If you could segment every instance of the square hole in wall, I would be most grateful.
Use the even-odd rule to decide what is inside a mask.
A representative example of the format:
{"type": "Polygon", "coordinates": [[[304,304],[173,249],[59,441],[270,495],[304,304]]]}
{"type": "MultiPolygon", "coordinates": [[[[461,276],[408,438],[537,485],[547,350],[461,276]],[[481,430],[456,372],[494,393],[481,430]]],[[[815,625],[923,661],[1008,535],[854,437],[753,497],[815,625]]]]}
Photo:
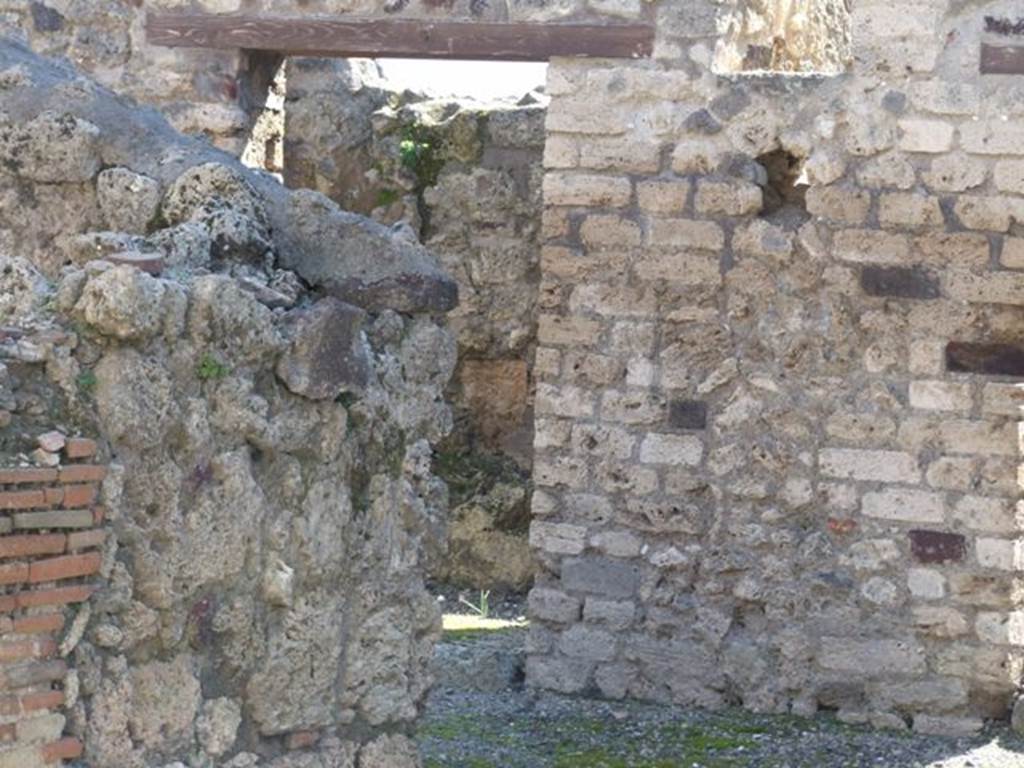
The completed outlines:
{"type": "Polygon", "coordinates": [[[813,74],[833,75],[846,71],[851,61],[851,27],[850,0],[731,0],[719,20],[723,34],[716,48],[713,68],[720,74],[750,73],[813,74]]]}

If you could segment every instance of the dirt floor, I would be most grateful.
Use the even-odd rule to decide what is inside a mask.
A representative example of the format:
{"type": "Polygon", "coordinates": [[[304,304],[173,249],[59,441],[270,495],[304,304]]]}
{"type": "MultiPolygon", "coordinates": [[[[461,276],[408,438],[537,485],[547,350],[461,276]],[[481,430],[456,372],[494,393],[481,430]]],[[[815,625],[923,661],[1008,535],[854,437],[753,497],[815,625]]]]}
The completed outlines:
{"type": "Polygon", "coordinates": [[[811,720],[788,716],[763,716],[736,709],[712,713],[636,702],[610,702],[559,696],[525,689],[521,678],[526,629],[513,622],[476,622],[467,613],[446,619],[445,641],[439,646],[435,665],[439,679],[418,734],[428,768],[1024,768],[1024,739],[997,723],[975,738],[953,739],[848,725],[824,714],[811,720]]]}

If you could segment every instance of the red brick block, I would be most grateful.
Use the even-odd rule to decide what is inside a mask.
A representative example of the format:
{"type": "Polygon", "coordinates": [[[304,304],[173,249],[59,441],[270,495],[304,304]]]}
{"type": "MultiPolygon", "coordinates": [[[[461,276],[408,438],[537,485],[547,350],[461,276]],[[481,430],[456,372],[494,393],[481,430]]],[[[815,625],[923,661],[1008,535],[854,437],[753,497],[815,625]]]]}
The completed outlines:
{"type": "Polygon", "coordinates": [[[95,455],[97,451],[97,442],[91,439],[79,437],[67,438],[65,449],[65,455],[70,459],[74,459],[89,458],[95,455]]]}
{"type": "Polygon", "coordinates": [[[13,633],[14,629],[14,622],[10,617],[4,616],[0,616],[0,637],[13,633]]]}
{"type": "Polygon", "coordinates": [[[319,731],[304,730],[302,731],[296,731],[288,734],[286,741],[286,746],[288,750],[306,749],[311,747],[316,744],[320,737],[319,731]]]}
{"type": "Polygon", "coordinates": [[[103,529],[98,529],[87,531],[75,532],[68,535],[67,547],[68,551],[74,551],[102,546],[106,539],[107,532],[103,529]]]}
{"type": "Polygon", "coordinates": [[[0,743],[6,744],[16,741],[16,724],[14,723],[0,725],[0,743]]]}
{"type": "Polygon", "coordinates": [[[28,580],[33,583],[59,580],[94,574],[99,571],[101,563],[101,555],[96,552],[78,555],[70,555],[37,561],[30,563],[28,580]]]}
{"type": "Polygon", "coordinates": [[[47,483],[56,481],[58,477],[58,473],[56,469],[50,468],[13,468],[9,469],[0,469],[0,485],[12,484],[47,483]]]}
{"type": "Polygon", "coordinates": [[[30,534],[11,536],[0,538],[0,558],[26,557],[35,555],[52,554],[58,554],[65,551],[67,540],[65,534],[30,534]]]}
{"type": "Polygon", "coordinates": [[[105,518],[105,507],[99,505],[94,507],[92,511],[93,517],[93,524],[99,526],[104,522],[105,518]]]}
{"type": "Polygon", "coordinates": [[[0,585],[6,585],[20,583],[28,580],[29,572],[29,567],[27,563],[9,563],[11,564],[0,565],[0,585]]]}
{"type": "Polygon", "coordinates": [[[56,690],[26,694],[21,697],[20,701],[21,705],[25,712],[36,711],[43,709],[56,709],[64,705],[65,697],[63,690],[56,690]]]}
{"type": "Polygon", "coordinates": [[[66,737],[56,742],[45,745],[42,749],[42,756],[45,763],[56,763],[62,760],[70,760],[78,758],[83,754],[83,745],[81,741],[74,737],[66,737]]]}
{"type": "Polygon", "coordinates": [[[63,483],[79,483],[98,482],[104,479],[107,470],[105,466],[99,465],[72,465],[59,468],[59,480],[63,483]]]}
{"type": "Polygon", "coordinates": [[[52,487],[43,489],[45,501],[47,507],[53,507],[58,505],[64,500],[64,489],[60,487],[52,487]]]}
{"type": "Polygon", "coordinates": [[[20,593],[15,596],[17,608],[25,608],[49,605],[62,605],[83,602],[89,598],[96,588],[92,584],[20,593]]]}
{"type": "Polygon", "coordinates": [[[20,618],[13,621],[13,634],[32,634],[52,632],[54,633],[58,632],[63,628],[65,621],[63,614],[59,613],[49,613],[39,615],[20,618]]]}
{"type": "Polygon", "coordinates": [[[90,506],[95,502],[97,494],[97,489],[95,485],[87,484],[81,485],[68,485],[64,487],[63,500],[63,504],[64,508],[81,508],[90,506]]]}
{"type": "Polygon", "coordinates": [[[6,595],[4,596],[0,596],[0,613],[6,613],[15,610],[17,606],[17,602],[15,596],[11,595],[6,595]]]}
{"type": "Polygon", "coordinates": [[[29,490],[25,491],[16,491],[0,492],[0,510],[32,509],[46,506],[46,498],[43,490],[29,490]]]}

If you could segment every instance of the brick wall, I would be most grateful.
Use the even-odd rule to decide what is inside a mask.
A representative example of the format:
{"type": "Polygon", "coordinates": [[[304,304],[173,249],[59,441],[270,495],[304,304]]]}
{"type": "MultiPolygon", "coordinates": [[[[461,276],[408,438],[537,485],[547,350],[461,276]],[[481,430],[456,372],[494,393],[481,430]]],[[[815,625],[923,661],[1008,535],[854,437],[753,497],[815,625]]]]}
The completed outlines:
{"type": "Polygon", "coordinates": [[[719,40],[715,3],[681,0],[659,4],[656,55],[651,63],[555,61],[549,74],[544,225],[532,539],[544,570],[531,596],[530,685],[552,689],[806,714],[827,708],[847,721],[946,733],[975,731],[985,717],[1007,715],[1021,676],[1020,523],[1017,512],[1024,297],[1021,251],[1024,199],[1018,77],[979,75],[983,15],[937,0],[908,10],[868,1],[852,8],[852,69],[839,77],[715,77],[709,59],[719,40]]]}
{"type": "Polygon", "coordinates": [[[77,684],[68,682],[68,658],[85,628],[74,616],[88,617],[80,608],[96,588],[103,561],[103,509],[97,502],[99,485],[105,474],[105,467],[95,463],[97,447],[93,440],[52,432],[39,437],[40,448],[32,455],[37,465],[0,468],[0,682],[0,768],[35,768],[78,757],[84,748],[77,738],[65,735],[64,708],[74,704],[68,699],[77,695],[77,684]]]}

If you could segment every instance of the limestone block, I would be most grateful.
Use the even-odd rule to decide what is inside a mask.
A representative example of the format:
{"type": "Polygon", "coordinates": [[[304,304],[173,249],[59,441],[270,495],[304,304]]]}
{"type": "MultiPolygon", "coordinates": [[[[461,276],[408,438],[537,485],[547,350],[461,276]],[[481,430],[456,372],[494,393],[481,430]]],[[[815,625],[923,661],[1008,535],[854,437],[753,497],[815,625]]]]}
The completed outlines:
{"type": "Polygon", "coordinates": [[[608,555],[625,558],[634,557],[640,554],[642,543],[638,537],[627,531],[602,531],[591,536],[589,542],[590,546],[608,555]]]}
{"type": "Polygon", "coordinates": [[[585,549],[586,533],[586,527],[564,523],[556,523],[544,522],[534,520],[530,526],[529,542],[531,546],[542,551],[554,554],[579,554],[585,549]]]}
{"type": "MultiPolygon", "coordinates": [[[[904,151],[910,152],[937,153],[947,152],[952,148],[954,132],[953,126],[948,123],[934,120],[914,119],[900,120],[898,125],[901,133],[899,140],[899,147],[904,151]]],[[[965,142],[964,146],[970,151],[965,142]]]]}
{"type": "Polygon", "coordinates": [[[698,213],[705,215],[743,216],[761,211],[763,203],[763,195],[761,187],[748,182],[722,182],[706,180],[700,180],[697,184],[695,206],[698,213]]]}
{"type": "Polygon", "coordinates": [[[961,145],[968,153],[986,155],[1019,155],[1024,153],[1024,128],[1015,121],[1009,120],[988,119],[964,123],[960,128],[961,145]]]}
{"type": "Polygon", "coordinates": [[[100,333],[120,339],[143,339],[157,335],[163,328],[165,287],[163,283],[144,272],[127,265],[112,267],[91,277],[86,284],[74,309],[75,314],[100,333]]]}
{"type": "Polygon", "coordinates": [[[915,484],[919,481],[921,473],[915,457],[907,453],[893,451],[833,448],[824,448],[819,453],[819,466],[822,473],[828,476],[837,478],[886,482],[901,482],[915,484]]]}
{"type": "Polygon", "coordinates": [[[858,168],[856,176],[858,183],[865,187],[874,188],[885,188],[908,189],[914,186],[916,179],[916,172],[913,166],[903,154],[894,151],[886,153],[870,159],[858,168]]]}
{"type": "Polygon", "coordinates": [[[812,186],[808,189],[806,197],[807,210],[811,214],[847,224],[856,225],[865,223],[871,204],[871,196],[869,192],[853,187],[842,185],[832,186],[812,186]]]}
{"type": "Polygon", "coordinates": [[[975,195],[959,195],[955,201],[954,212],[964,226],[970,229],[998,232],[1008,232],[1013,221],[1024,220],[1020,200],[1015,198],[975,195]]]}
{"type": "MultiPolygon", "coordinates": [[[[989,171],[988,163],[981,159],[959,152],[955,152],[946,155],[936,156],[932,161],[930,170],[923,177],[925,182],[932,190],[948,192],[961,192],[981,186],[986,181],[989,171]]],[[[997,188],[1002,190],[997,181],[997,188]]]]}
{"type": "Polygon", "coordinates": [[[242,718],[240,705],[232,698],[218,698],[205,701],[196,723],[197,738],[204,751],[211,756],[218,757],[229,751],[234,744],[242,718]]]}
{"type": "Polygon", "coordinates": [[[603,596],[610,598],[629,598],[634,596],[639,585],[640,571],[636,565],[623,561],[600,557],[580,557],[563,560],[561,570],[562,584],[565,589],[603,596]]]}
{"type": "Polygon", "coordinates": [[[585,621],[602,624],[613,630],[618,631],[625,629],[632,623],[636,612],[636,607],[634,603],[629,601],[615,601],[589,597],[585,601],[583,617],[585,621]]]}
{"type": "Polygon", "coordinates": [[[406,736],[399,734],[381,736],[365,745],[359,750],[358,768],[420,768],[421,764],[418,751],[414,742],[406,736]]]}
{"type": "Polygon", "coordinates": [[[954,510],[954,519],[971,530],[988,533],[1011,535],[1019,530],[1018,516],[1015,503],[1011,499],[966,495],[957,500],[954,510]]]}
{"type": "Polygon", "coordinates": [[[194,673],[189,655],[181,655],[168,662],[153,662],[135,667],[130,672],[133,693],[128,718],[132,734],[147,749],[169,754],[179,750],[183,753],[192,745],[194,724],[201,700],[199,682],[194,673]]]}
{"type": "Polygon", "coordinates": [[[1024,160],[1008,160],[997,161],[994,170],[994,182],[997,189],[1002,192],[1019,195],[1024,194],[1024,160]]]}
{"type": "Polygon", "coordinates": [[[879,222],[883,227],[906,228],[937,227],[942,226],[944,221],[938,198],[910,193],[888,193],[880,196],[879,203],[879,222]]]}
{"type": "Polygon", "coordinates": [[[1019,570],[1022,565],[1019,543],[1011,539],[980,538],[976,539],[976,554],[979,566],[1004,571],[1019,570]]]}
{"type": "Polygon", "coordinates": [[[581,608],[580,600],[557,590],[543,587],[534,587],[529,594],[529,608],[531,616],[544,621],[549,621],[557,623],[572,623],[579,620],[581,608]]]}
{"type": "Polygon", "coordinates": [[[102,171],[97,178],[97,199],[107,225],[110,229],[135,234],[145,234],[150,224],[155,218],[159,209],[161,198],[161,191],[159,183],[153,179],[122,167],[114,167],[102,171]]]}
{"type": "Polygon", "coordinates": [[[615,633],[583,624],[577,624],[564,631],[559,639],[558,648],[564,654],[572,658],[580,658],[595,661],[609,661],[615,659],[618,642],[615,633]]]}
{"type": "Polygon", "coordinates": [[[580,237],[583,243],[588,246],[634,246],[639,245],[641,237],[640,227],[634,221],[614,215],[592,214],[587,216],[580,227],[580,237]]]}
{"type": "Polygon", "coordinates": [[[529,685],[535,686],[567,694],[576,693],[584,689],[592,673],[594,662],[583,659],[573,659],[562,657],[549,657],[531,656],[527,658],[526,677],[529,685]]]}
{"type": "Polygon", "coordinates": [[[919,523],[942,523],[945,519],[945,506],[943,494],[905,489],[891,489],[865,494],[862,501],[862,513],[867,516],[889,520],[898,520],[919,523]]]}
{"type": "Polygon", "coordinates": [[[296,310],[289,316],[291,320],[288,332],[291,337],[291,346],[279,360],[276,369],[277,375],[292,392],[314,400],[333,399],[346,392],[358,395],[364,392],[369,382],[370,372],[370,360],[362,332],[365,314],[362,310],[329,297],[319,301],[308,310],[296,310]]]}
{"type": "Polygon", "coordinates": [[[691,435],[681,435],[654,433],[648,433],[641,444],[639,457],[642,463],[649,464],[661,464],[695,466],[699,464],[703,456],[703,444],[698,437],[691,435]]]}
{"type": "Polygon", "coordinates": [[[543,187],[544,198],[547,205],[564,206],[622,207],[629,203],[632,192],[631,184],[628,178],[564,172],[550,172],[545,175],[543,187]]]}
{"type": "Polygon", "coordinates": [[[6,130],[0,138],[0,154],[4,167],[16,175],[35,182],[52,183],[84,182],[91,180],[99,170],[101,162],[99,147],[100,130],[96,125],[68,113],[46,111],[23,125],[6,130]]]}
{"type": "Polygon", "coordinates": [[[888,264],[901,264],[907,261],[910,251],[909,239],[899,234],[872,230],[856,230],[851,229],[838,231],[833,239],[834,251],[837,257],[846,261],[888,264]]]}
{"type": "Polygon", "coordinates": [[[686,204],[692,184],[688,181],[674,181],[651,180],[637,183],[637,194],[639,207],[648,212],[665,214],[676,213],[681,213],[686,204]]]}
{"type": "Polygon", "coordinates": [[[871,677],[894,673],[901,674],[914,674],[924,672],[926,668],[924,653],[920,647],[912,641],[905,641],[883,638],[873,640],[848,637],[834,637],[826,636],[821,639],[818,663],[825,669],[857,674],[858,676],[871,677]]]}
{"type": "Polygon", "coordinates": [[[913,729],[916,733],[939,735],[951,737],[967,737],[975,735],[985,726],[982,718],[942,716],[933,716],[925,714],[915,714],[913,724],[913,729]]]}
{"type": "Polygon", "coordinates": [[[946,638],[956,637],[966,634],[969,628],[965,616],[959,611],[952,608],[933,606],[918,606],[913,608],[912,613],[913,624],[918,631],[935,637],[946,638]]]}
{"type": "Polygon", "coordinates": [[[721,228],[718,224],[708,221],[698,221],[682,219],[666,219],[658,218],[650,221],[650,230],[649,241],[651,245],[660,246],[681,246],[693,248],[712,250],[720,250],[724,245],[724,236],[721,228]]]}
{"type": "Polygon", "coordinates": [[[970,385],[943,381],[912,381],[909,386],[909,400],[911,407],[927,410],[948,411],[969,411],[972,406],[972,394],[970,385]]]}

